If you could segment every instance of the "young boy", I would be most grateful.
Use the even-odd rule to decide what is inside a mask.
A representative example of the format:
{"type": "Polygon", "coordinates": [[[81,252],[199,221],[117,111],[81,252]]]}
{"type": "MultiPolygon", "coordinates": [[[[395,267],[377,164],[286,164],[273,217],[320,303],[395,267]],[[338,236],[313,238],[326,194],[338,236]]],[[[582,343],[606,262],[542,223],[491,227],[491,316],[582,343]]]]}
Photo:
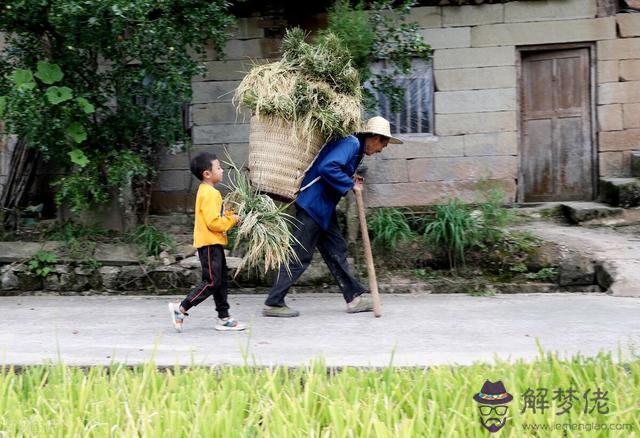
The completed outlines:
{"type": "Polygon", "coordinates": [[[169,303],[169,309],[173,326],[178,332],[182,332],[182,326],[190,308],[198,305],[208,297],[213,295],[219,320],[215,326],[215,330],[228,331],[235,331],[244,330],[246,326],[231,318],[228,311],[230,307],[227,300],[227,269],[224,251],[223,247],[227,244],[226,232],[238,223],[239,217],[230,211],[224,212],[223,207],[221,193],[213,186],[223,180],[223,170],[215,154],[203,152],[192,159],[190,166],[191,171],[201,182],[197,194],[195,208],[194,241],[193,246],[197,249],[202,268],[202,282],[193,289],[181,303],[169,303]]]}

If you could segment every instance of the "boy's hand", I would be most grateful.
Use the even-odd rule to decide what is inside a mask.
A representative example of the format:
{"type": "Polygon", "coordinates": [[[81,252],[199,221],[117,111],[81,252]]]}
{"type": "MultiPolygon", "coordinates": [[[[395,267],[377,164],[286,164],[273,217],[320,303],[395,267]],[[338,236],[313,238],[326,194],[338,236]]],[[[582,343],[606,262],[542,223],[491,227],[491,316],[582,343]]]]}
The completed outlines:
{"type": "Polygon", "coordinates": [[[241,220],[240,216],[236,214],[234,214],[231,216],[236,222],[240,222],[241,220]]]}

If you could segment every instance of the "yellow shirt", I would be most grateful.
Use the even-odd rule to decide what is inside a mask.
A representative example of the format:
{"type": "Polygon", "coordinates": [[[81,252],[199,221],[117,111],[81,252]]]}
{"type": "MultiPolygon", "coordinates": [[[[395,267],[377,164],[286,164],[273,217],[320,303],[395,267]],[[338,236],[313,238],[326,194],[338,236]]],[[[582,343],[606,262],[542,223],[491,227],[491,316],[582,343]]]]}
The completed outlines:
{"type": "Polygon", "coordinates": [[[234,212],[223,212],[222,196],[219,191],[209,184],[201,183],[198,189],[195,206],[194,240],[193,245],[195,249],[210,245],[219,244],[223,246],[227,244],[227,239],[226,232],[235,225],[237,221],[231,216],[234,212]]]}

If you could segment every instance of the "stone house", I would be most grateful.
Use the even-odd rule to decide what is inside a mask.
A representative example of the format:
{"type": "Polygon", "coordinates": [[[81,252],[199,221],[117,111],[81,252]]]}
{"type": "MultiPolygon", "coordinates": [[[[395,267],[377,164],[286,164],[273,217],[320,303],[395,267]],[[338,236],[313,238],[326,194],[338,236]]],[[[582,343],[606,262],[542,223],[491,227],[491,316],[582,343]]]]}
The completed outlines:
{"type": "MultiPolygon", "coordinates": [[[[382,107],[379,111],[393,122],[395,132],[406,141],[404,145],[390,145],[383,153],[366,159],[367,201],[370,206],[415,206],[445,202],[456,196],[468,201],[476,200],[479,187],[500,187],[514,203],[597,199],[602,178],[632,176],[632,153],[640,148],[640,14],[629,8],[634,0],[604,0],[458,1],[423,1],[411,11],[411,20],[419,23],[424,39],[434,50],[431,62],[416,66],[416,71],[403,80],[408,88],[406,107],[397,115],[382,107]]],[[[234,36],[227,44],[225,61],[218,61],[212,50],[208,50],[207,75],[193,79],[193,99],[187,120],[195,147],[191,153],[209,149],[221,155],[226,148],[238,164],[247,158],[249,129],[247,114],[237,116],[231,101],[233,91],[253,61],[277,59],[283,29],[298,24],[312,31],[324,27],[327,18],[322,12],[329,1],[302,6],[283,0],[274,2],[246,2],[234,36]]],[[[190,210],[197,182],[188,171],[189,153],[164,156],[152,199],[155,212],[190,210]]]]}

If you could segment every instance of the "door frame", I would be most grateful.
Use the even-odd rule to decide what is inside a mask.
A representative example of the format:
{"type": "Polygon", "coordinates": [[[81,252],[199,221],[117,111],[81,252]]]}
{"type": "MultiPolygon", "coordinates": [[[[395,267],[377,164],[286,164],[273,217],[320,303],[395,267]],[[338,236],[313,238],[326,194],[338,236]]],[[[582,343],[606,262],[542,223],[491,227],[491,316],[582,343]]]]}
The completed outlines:
{"type": "Polygon", "coordinates": [[[523,78],[523,54],[530,52],[539,52],[585,48],[589,50],[590,98],[592,158],[592,185],[593,191],[591,199],[585,201],[591,201],[597,199],[599,192],[598,175],[599,177],[599,168],[597,134],[597,125],[598,123],[596,106],[597,78],[597,68],[596,47],[596,43],[568,43],[564,44],[551,44],[524,46],[520,46],[516,47],[516,79],[517,83],[516,102],[516,120],[518,132],[518,181],[516,195],[516,204],[528,204],[524,202],[524,180],[522,158],[523,160],[524,130],[522,124],[523,102],[524,87],[522,82],[523,78]]]}

